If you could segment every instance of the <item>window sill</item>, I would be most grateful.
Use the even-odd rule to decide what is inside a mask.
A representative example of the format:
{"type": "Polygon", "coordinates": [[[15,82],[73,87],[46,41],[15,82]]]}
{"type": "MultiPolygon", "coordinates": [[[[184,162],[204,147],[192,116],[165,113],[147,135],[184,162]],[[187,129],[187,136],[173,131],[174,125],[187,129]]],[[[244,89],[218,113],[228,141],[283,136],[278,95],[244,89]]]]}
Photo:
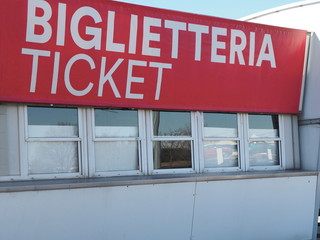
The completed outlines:
{"type": "Polygon", "coordinates": [[[103,187],[125,186],[136,185],[161,184],[191,182],[216,181],[233,180],[255,179],[268,178],[293,177],[306,176],[318,176],[319,172],[315,171],[287,170],[289,171],[275,171],[231,173],[214,173],[192,174],[161,175],[143,176],[112,177],[98,178],[91,178],[44,180],[12,181],[4,182],[0,182],[0,192],[5,193],[10,192],[33,191],[53,190],[72,189],[86,188],[103,187]]]}

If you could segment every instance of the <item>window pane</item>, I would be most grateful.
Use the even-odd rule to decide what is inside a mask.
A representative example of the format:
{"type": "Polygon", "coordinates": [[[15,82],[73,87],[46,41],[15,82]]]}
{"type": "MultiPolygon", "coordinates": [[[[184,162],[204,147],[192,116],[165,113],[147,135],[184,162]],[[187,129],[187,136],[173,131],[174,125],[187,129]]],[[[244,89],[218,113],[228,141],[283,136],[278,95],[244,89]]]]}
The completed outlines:
{"type": "Polygon", "coordinates": [[[212,113],[204,113],[204,137],[238,137],[237,114],[212,113]]]}
{"type": "Polygon", "coordinates": [[[11,176],[20,174],[19,153],[18,126],[18,114],[17,105],[5,104],[1,104],[0,107],[0,176],[11,176]]]}
{"type": "Polygon", "coordinates": [[[28,136],[31,137],[78,137],[78,114],[76,108],[67,108],[45,107],[28,107],[28,136]]]}
{"type": "Polygon", "coordinates": [[[139,166],[138,141],[113,141],[111,142],[95,142],[95,153],[96,167],[96,171],[118,171],[135,170],[139,170],[139,166]]]}
{"type": "Polygon", "coordinates": [[[138,111],[134,110],[122,110],[100,109],[95,109],[95,136],[98,137],[138,137],[138,111]]]}
{"type": "Polygon", "coordinates": [[[249,144],[249,158],[250,166],[265,166],[278,165],[280,164],[279,153],[279,146],[277,141],[254,141],[249,144]]]}
{"type": "Polygon", "coordinates": [[[78,146],[77,142],[28,142],[28,150],[29,170],[30,174],[68,173],[72,173],[79,172],[78,157],[78,146]]]}
{"type": "Polygon", "coordinates": [[[153,125],[154,129],[153,130],[154,136],[191,136],[191,113],[189,112],[173,112],[157,111],[153,111],[153,125]]]}
{"type": "Polygon", "coordinates": [[[205,141],[204,144],[204,152],[205,168],[226,167],[237,167],[238,165],[238,148],[237,141],[205,141]]]}
{"type": "Polygon", "coordinates": [[[279,137],[279,126],[278,115],[257,115],[249,114],[249,137],[252,138],[262,138],[275,137],[279,137]]]}
{"type": "Polygon", "coordinates": [[[154,169],[159,169],[180,168],[192,168],[191,145],[191,141],[156,141],[153,144],[154,169]]]}

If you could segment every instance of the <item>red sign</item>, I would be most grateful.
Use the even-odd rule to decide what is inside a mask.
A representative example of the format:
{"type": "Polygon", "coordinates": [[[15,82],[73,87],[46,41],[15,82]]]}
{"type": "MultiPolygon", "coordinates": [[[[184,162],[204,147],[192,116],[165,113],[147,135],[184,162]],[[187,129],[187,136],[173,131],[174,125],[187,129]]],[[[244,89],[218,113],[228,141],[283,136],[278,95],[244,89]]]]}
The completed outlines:
{"type": "Polygon", "coordinates": [[[187,110],[286,113],[298,113],[305,51],[306,31],[289,29],[159,9],[103,0],[4,0],[0,9],[0,101],[118,107],[187,110]]]}

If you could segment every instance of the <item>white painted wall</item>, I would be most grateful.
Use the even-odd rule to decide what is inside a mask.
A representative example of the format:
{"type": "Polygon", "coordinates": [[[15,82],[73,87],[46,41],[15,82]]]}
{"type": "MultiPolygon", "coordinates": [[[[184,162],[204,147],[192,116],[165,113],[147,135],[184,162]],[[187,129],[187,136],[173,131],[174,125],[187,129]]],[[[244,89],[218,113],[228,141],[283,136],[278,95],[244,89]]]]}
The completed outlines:
{"type": "Polygon", "coordinates": [[[97,239],[128,240],[191,240],[206,240],[210,239],[225,240],[243,239],[248,240],[279,240],[290,239],[295,240],[312,239],[312,234],[317,176],[301,176],[295,177],[272,178],[220,181],[198,182],[127,186],[62,190],[0,193],[0,239],[9,240],[16,240],[20,239],[33,240],[43,239],[48,240],[93,240],[97,239]]]}

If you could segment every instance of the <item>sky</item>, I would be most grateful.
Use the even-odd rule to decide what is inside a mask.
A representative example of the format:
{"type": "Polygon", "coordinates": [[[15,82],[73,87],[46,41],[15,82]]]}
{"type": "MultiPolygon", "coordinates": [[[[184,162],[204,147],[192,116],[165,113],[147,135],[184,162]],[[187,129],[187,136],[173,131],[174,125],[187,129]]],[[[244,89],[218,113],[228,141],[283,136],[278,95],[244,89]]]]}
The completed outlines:
{"type": "Polygon", "coordinates": [[[218,17],[228,18],[233,19],[237,19],[262,11],[272,8],[296,2],[300,2],[300,0],[116,0],[118,1],[148,6],[167,9],[200,14],[218,17]]]}

